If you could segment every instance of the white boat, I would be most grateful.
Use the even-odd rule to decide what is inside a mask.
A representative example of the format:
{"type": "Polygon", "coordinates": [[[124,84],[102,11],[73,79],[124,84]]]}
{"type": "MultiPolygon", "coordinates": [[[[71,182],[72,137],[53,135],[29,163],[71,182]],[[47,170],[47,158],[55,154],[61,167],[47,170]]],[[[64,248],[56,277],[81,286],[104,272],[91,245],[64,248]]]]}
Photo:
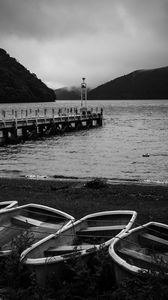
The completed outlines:
{"type": "Polygon", "coordinates": [[[38,284],[42,285],[46,282],[47,276],[53,274],[60,279],[64,277],[64,267],[67,261],[76,255],[86,256],[108,246],[111,242],[112,238],[117,235],[130,229],[134,222],[137,214],[135,211],[120,210],[118,211],[110,211],[100,212],[88,215],[70,225],[65,229],[60,230],[57,234],[53,234],[47,237],[28,248],[21,254],[21,261],[34,271],[36,274],[38,284]]]}
{"type": "Polygon", "coordinates": [[[0,202],[0,210],[5,209],[14,208],[12,207],[17,207],[18,206],[18,202],[16,201],[2,201],[4,202],[0,202]]]}
{"type": "Polygon", "coordinates": [[[161,267],[168,270],[168,225],[160,223],[154,222],[150,222],[146,224],[133,229],[115,238],[110,245],[109,250],[110,255],[114,262],[114,268],[117,285],[127,278],[134,276],[140,272],[145,272],[153,270],[157,272],[161,267]]]}
{"type": "Polygon", "coordinates": [[[12,250],[12,245],[13,239],[17,237],[26,232],[31,236],[31,240],[33,244],[34,243],[43,238],[51,234],[51,233],[55,233],[61,228],[71,223],[74,219],[73,217],[59,210],[46,206],[35,204],[29,204],[21,206],[0,211],[0,257],[2,257],[10,254],[12,250]]]}

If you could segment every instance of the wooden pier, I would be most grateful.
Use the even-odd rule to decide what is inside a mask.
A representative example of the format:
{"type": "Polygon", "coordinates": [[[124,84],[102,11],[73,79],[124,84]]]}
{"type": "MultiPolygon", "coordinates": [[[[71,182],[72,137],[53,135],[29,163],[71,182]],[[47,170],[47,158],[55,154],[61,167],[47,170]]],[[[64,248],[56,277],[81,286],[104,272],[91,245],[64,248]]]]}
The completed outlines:
{"type": "Polygon", "coordinates": [[[64,134],[66,132],[88,129],[93,128],[98,126],[102,126],[103,116],[103,109],[94,108],[88,109],[84,107],[80,108],[49,108],[23,109],[17,110],[13,109],[9,111],[1,110],[0,113],[0,144],[16,143],[30,139],[36,139],[40,137],[47,137],[47,136],[64,134]]]}

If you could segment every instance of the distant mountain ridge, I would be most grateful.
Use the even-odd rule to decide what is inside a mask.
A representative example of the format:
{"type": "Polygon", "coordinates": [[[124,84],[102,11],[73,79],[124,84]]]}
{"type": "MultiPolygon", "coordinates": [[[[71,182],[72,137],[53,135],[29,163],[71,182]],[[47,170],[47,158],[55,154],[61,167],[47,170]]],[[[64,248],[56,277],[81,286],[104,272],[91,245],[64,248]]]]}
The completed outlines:
{"type": "Polygon", "coordinates": [[[55,92],[57,96],[57,99],[60,100],[80,100],[81,96],[81,92],[80,88],[74,87],[69,87],[71,88],[65,87],[57,89],[56,88],[55,92]]]}
{"type": "Polygon", "coordinates": [[[168,67],[163,67],[154,69],[146,70],[137,70],[126,75],[117,78],[101,85],[91,90],[88,95],[90,100],[95,100],[126,99],[168,99],[168,67]]]}
{"type": "Polygon", "coordinates": [[[50,102],[55,101],[56,97],[55,92],[51,89],[46,86],[34,73],[30,73],[24,66],[17,62],[15,58],[10,57],[5,50],[0,48],[0,103],[15,103],[44,102],[50,102]]]}

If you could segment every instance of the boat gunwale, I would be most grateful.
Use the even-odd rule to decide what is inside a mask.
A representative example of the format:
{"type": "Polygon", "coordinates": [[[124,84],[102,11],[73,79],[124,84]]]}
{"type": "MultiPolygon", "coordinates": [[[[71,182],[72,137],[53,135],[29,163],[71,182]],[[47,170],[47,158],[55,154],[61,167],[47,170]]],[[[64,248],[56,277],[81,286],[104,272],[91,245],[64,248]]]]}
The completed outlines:
{"type": "Polygon", "coordinates": [[[133,233],[146,228],[152,225],[159,226],[157,227],[167,228],[168,230],[168,225],[166,224],[152,221],[145,224],[139,226],[130,230],[127,232],[121,233],[121,235],[116,236],[112,241],[109,247],[109,253],[112,259],[116,265],[124,270],[133,274],[143,272],[147,272],[148,270],[149,269],[137,267],[136,265],[132,265],[128,263],[125,259],[121,258],[120,255],[117,254],[115,250],[115,247],[119,240],[121,240],[125,239],[133,233]]]}
{"type": "Polygon", "coordinates": [[[4,201],[0,202],[0,212],[6,210],[6,209],[17,208],[16,206],[18,205],[18,201],[14,200],[12,201],[4,201]],[[7,205],[5,207],[1,208],[1,205],[7,205]]]}
{"type": "MultiPolygon", "coordinates": [[[[19,212],[27,208],[37,208],[42,209],[47,212],[52,212],[54,217],[54,212],[55,214],[55,215],[59,215],[65,218],[64,222],[65,223],[61,225],[61,228],[57,229],[59,230],[69,225],[74,221],[74,217],[68,214],[63,211],[47,206],[33,203],[29,203],[31,204],[26,204],[21,206],[13,207],[9,209],[4,209],[0,210],[0,219],[1,221],[1,217],[5,216],[6,217],[10,214],[12,215],[8,218],[12,218],[13,213],[18,212],[19,215],[19,212]]],[[[0,251],[0,256],[6,256],[6,255],[11,253],[11,251],[9,250],[4,250],[0,251]]],[[[55,231],[57,232],[57,230],[55,231]]],[[[2,226],[3,228],[3,225],[2,226]]]]}
{"type": "Polygon", "coordinates": [[[135,220],[137,216],[137,212],[136,211],[128,210],[116,210],[114,211],[108,211],[98,212],[87,215],[65,227],[57,231],[56,234],[52,234],[37,242],[32,245],[21,253],[20,260],[22,262],[27,265],[34,265],[53,264],[57,262],[65,261],[71,257],[74,257],[74,255],[83,255],[81,256],[87,255],[93,251],[91,250],[95,251],[102,249],[102,244],[96,245],[92,245],[94,246],[90,248],[90,250],[80,250],[75,252],[71,254],[66,254],[46,257],[36,258],[26,258],[27,255],[35,248],[53,238],[55,238],[63,233],[64,233],[72,227],[77,225],[90,218],[91,218],[104,215],[104,216],[111,215],[120,215],[118,214],[127,215],[132,215],[129,222],[128,223],[115,237],[113,237],[104,243],[105,246],[109,246],[114,238],[122,233],[126,232],[131,227],[135,220]]]}
{"type": "Polygon", "coordinates": [[[5,210],[3,208],[2,212],[0,209],[0,217],[1,215],[1,214],[5,214],[5,213],[7,214],[14,211],[14,212],[17,211],[28,208],[32,207],[35,208],[44,209],[44,210],[59,214],[64,217],[70,220],[70,221],[74,221],[74,217],[68,214],[63,211],[59,210],[58,209],[43,205],[39,204],[31,203],[30,204],[26,204],[21,206],[15,207],[13,207],[9,209],[5,210]]]}

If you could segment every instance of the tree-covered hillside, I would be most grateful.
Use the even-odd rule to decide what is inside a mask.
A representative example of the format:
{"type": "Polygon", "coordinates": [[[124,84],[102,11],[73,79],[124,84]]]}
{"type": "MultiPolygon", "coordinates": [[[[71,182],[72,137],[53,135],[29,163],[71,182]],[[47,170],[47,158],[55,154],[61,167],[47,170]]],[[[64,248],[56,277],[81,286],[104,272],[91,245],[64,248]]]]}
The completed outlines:
{"type": "Polygon", "coordinates": [[[124,76],[122,76],[106,83],[96,88],[91,90],[89,94],[89,99],[129,99],[168,99],[168,67],[164,67],[155,69],[147,70],[138,70],[124,76]]]}
{"type": "Polygon", "coordinates": [[[81,96],[81,92],[80,88],[74,87],[66,88],[66,87],[64,88],[60,88],[55,90],[56,96],[57,94],[57,99],[60,100],[80,100],[81,96]]]}
{"type": "Polygon", "coordinates": [[[19,102],[21,103],[26,102],[24,103],[33,102],[46,102],[55,101],[56,96],[54,91],[46,86],[41,80],[37,78],[37,76],[29,71],[14,58],[10,57],[4,49],[0,49],[0,103],[15,103],[19,102]]]}

